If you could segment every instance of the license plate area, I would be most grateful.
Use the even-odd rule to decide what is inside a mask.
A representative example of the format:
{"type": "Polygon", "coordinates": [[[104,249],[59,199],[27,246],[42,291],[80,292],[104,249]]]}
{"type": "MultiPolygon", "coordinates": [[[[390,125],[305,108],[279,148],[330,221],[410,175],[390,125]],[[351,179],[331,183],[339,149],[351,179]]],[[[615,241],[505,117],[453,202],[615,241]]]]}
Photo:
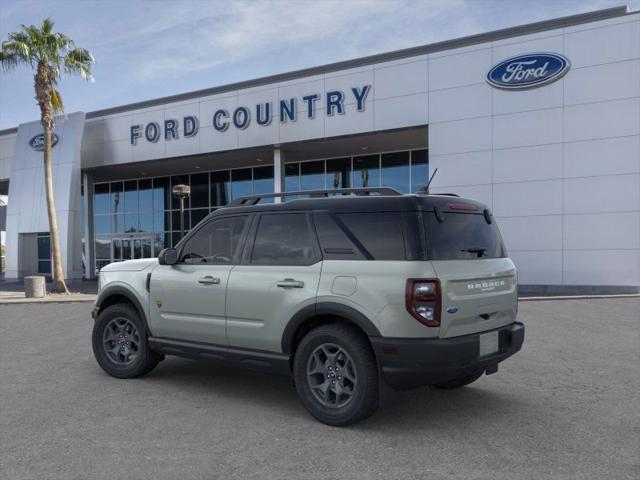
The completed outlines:
{"type": "Polygon", "coordinates": [[[494,331],[482,334],[479,335],[479,357],[483,357],[497,353],[499,350],[499,331],[494,331]]]}

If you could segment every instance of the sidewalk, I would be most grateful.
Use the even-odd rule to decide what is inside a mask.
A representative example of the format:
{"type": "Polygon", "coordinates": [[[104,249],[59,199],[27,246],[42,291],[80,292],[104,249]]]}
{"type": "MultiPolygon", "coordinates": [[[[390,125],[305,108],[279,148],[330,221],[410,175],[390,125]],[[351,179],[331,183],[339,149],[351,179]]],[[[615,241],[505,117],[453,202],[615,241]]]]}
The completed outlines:
{"type": "MultiPolygon", "coordinates": [[[[68,283],[70,294],[48,293],[44,298],[25,298],[23,283],[10,283],[0,282],[0,305],[7,304],[34,303],[54,303],[77,302],[91,302],[95,301],[97,289],[97,281],[74,281],[68,283]]],[[[51,284],[47,283],[47,293],[50,289],[51,284]]]]}

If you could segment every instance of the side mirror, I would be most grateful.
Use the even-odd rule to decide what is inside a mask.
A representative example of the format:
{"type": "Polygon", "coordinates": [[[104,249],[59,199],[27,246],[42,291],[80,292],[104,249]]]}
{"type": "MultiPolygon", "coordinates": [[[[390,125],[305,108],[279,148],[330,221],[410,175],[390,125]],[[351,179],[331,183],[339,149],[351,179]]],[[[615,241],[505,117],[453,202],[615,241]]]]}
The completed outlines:
{"type": "Polygon", "coordinates": [[[164,248],[160,253],[158,259],[160,265],[173,265],[178,262],[178,258],[177,250],[173,248],[164,248]]]}

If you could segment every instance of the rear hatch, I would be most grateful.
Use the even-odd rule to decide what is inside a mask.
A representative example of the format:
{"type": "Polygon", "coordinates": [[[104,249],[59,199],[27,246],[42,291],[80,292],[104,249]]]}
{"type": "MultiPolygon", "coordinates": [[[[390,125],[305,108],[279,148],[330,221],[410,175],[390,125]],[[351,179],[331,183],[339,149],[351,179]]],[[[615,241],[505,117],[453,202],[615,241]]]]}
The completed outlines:
{"type": "Polygon", "coordinates": [[[428,255],[440,281],[442,299],[440,337],[452,337],[490,330],[515,322],[517,310],[517,279],[515,266],[507,256],[498,227],[490,212],[475,205],[453,202],[445,207],[423,213],[428,255]]]}

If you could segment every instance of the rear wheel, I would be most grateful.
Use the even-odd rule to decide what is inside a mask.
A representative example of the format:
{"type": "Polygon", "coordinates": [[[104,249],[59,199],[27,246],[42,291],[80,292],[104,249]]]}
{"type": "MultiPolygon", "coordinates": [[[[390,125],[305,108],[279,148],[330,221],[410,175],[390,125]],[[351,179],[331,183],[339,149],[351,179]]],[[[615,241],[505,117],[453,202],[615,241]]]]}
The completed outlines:
{"type": "Polygon", "coordinates": [[[376,361],[370,346],[363,334],[353,327],[346,325],[332,324],[319,327],[309,332],[303,339],[298,347],[294,360],[294,373],[296,388],[304,406],[318,420],[328,425],[345,426],[361,421],[374,413],[378,406],[378,375],[376,361]]]}
{"type": "Polygon", "coordinates": [[[132,306],[125,304],[115,304],[104,309],[99,315],[94,325],[92,341],[94,355],[101,368],[110,375],[119,378],[134,378],[145,374],[152,370],[162,358],[162,355],[152,351],[149,346],[144,325],[137,312],[132,306]]]}
{"type": "Polygon", "coordinates": [[[456,389],[470,384],[474,382],[480,378],[484,372],[482,369],[481,371],[462,376],[445,382],[438,383],[433,385],[435,388],[442,389],[456,389]]]}

